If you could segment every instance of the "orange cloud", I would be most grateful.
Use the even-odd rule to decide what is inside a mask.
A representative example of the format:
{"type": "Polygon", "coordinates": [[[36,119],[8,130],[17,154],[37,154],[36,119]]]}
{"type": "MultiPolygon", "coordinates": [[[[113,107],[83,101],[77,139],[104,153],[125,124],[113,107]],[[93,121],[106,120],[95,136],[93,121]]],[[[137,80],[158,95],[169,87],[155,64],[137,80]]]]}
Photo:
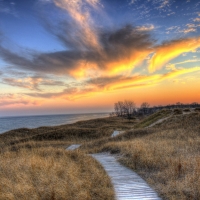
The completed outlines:
{"type": "Polygon", "coordinates": [[[106,93],[112,91],[116,91],[124,89],[128,89],[140,87],[146,87],[158,84],[162,81],[167,79],[171,79],[178,76],[194,72],[200,72],[200,67],[193,67],[195,68],[182,69],[178,70],[174,70],[168,73],[164,74],[145,75],[131,76],[124,76],[120,75],[114,76],[110,76],[95,78],[89,80],[84,82],[78,87],[73,87],[73,86],[63,90],[63,91],[56,93],[28,93],[26,94],[33,97],[42,98],[60,98],[69,100],[73,100],[78,99],[84,97],[93,96],[97,94],[98,93],[106,93]]]}
{"type": "Polygon", "coordinates": [[[38,105],[41,103],[37,100],[33,100],[29,98],[25,97],[27,96],[16,94],[0,94],[0,106],[5,107],[11,106],[22,105],[38,105]]]}
{"type": "Polygon", "coordinates": [[[155,52],[151,60],[150,61],[148,68],[150,72],[153,72],[159,69],[160,69],[171,60],[175,58],[183,53],[192,51],[200,47],[200,39],[199,37],[197,38],[190,38],[186,39],[176,40],[166,43],[163,44],[163,45],[156,47],[154,52],[155,52]]]}

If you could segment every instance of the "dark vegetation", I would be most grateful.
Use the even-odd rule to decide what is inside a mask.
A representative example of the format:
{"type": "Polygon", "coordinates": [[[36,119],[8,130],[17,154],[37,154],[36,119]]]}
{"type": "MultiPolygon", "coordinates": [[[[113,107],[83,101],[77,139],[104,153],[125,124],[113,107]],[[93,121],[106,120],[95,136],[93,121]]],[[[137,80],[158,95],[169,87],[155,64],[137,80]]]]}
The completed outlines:
{"type": "Polygon", "coordinates": [[[170,110],[175,110],[173,111],[177,113],[175,114],[181,114],[182,111],[187,112],[189,112],[191,108],[192,109],[196,109],[198,111],[199,108],[200,110],[200,104],[196,103],[196,102],[189,104],[185,104],[178,102],[175,104],[163,106],[158,106],[150,107],[150,104],[147,102],[143,102],[139,108],[136,108],[136,104],[132,101],[128,101],[126,99],[123,103],[123,101],[118,101],[118,102],[114,104],[114,112],[109,115],[111,116],[115,116],[122,117],[130,119],[141,116],[148,115],[152,114],[165,109],[170,110]]]}

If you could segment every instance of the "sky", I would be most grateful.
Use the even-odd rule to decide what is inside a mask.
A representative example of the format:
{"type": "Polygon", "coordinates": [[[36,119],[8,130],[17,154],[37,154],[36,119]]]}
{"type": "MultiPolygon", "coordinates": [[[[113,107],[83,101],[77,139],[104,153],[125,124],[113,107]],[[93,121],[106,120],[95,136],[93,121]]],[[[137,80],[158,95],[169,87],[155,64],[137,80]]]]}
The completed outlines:
{"type": "Polygon", "coordinates": [[[134,101],[138,107],[144,102],[149,102],[150,106],[172,104],[178,102],[187,103],[200,102],[200,0],[195,0],[0,0],[0,116],[60,114],[106,112],[111,112],[114,108],[114,102],[128,100],[134,101]]]}

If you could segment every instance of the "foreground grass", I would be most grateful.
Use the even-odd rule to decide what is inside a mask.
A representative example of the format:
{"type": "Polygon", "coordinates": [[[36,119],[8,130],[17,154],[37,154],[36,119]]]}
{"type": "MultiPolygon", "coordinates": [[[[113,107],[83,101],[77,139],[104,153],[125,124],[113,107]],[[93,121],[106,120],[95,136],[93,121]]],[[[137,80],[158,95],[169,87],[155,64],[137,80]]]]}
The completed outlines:
{"type": "Polygon", "coordinates": [[[0,159],[1,163],[0,168],[0,199],[3,200],[27,199],[56,200],[70,200],[74,199],[81,200],[91,200],[89,199],[100,200],[104,199],[110,200],[114,199],[113,189],[109,179],[100,165],[92,158],[77,151],[73,152],[61,149],[49,148],[33,148],[30,150],[26,149],[22,149],[16,152],[8,151],[0,154],[0,159]]]}
{"type": "Polygon", "coordinates": [[[200,114],[196,113],[178,116],[174,115],[161,124],[157,125],[153,128],[145,129],[137,129],[129,131],[115,138],[111,138],[87,143],[81,148],[87,152],[99,152],[108,151],[112,153],[117,153],[121,155],[121,159],[119,161],[123,164],[131,168],[142,176],[160,195],[164,199],[169,199],[184,200],[189,199],[196,200],[200,199],[200,120],[200,114]]]}
{"type": "Polygon", "coordinates": [[[74,143],[82,143],[96,140],[97,139],[110,137],[113,131],[117,129],[126,130],[130,129],[133,125],[134,122],[124,119],[115,118],[107,118],[82,121],[72,124],[50,127],[43,127],[32,129],[23,128],[10,131],[0,135],[0,178],[0,199],[37,199],[50,200],[60,199],[79,200],[87,200],[91,199],[98,200],[106,199],[110,200],[114,199],[114,194],[112,186],[109,179],[101,166],[91,157],[78,151],[72,152],[64,150],[65,148],[74,143]]]}

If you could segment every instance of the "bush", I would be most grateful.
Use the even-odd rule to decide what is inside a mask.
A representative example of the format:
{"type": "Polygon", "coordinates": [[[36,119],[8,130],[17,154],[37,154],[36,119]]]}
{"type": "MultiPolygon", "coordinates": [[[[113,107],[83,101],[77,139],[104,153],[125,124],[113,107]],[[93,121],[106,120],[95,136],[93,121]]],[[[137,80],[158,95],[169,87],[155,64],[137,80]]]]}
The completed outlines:
{"type": "Polygon", "coordinates": [[[194,109],[196,112],[200,112],[200,108],[196,108],[194,109]]]}
{"type": "Polygon", "coordinates": [[[178,109],[174,109],[174,114],[178,115],[182,114],[182,110],[177,108],[178,109]]]}
{"type": "Polygon", "coordinates": [[[182,111],[186,112],[188,112],[192,111],[188,108],[187,108],[182,111]]]}

